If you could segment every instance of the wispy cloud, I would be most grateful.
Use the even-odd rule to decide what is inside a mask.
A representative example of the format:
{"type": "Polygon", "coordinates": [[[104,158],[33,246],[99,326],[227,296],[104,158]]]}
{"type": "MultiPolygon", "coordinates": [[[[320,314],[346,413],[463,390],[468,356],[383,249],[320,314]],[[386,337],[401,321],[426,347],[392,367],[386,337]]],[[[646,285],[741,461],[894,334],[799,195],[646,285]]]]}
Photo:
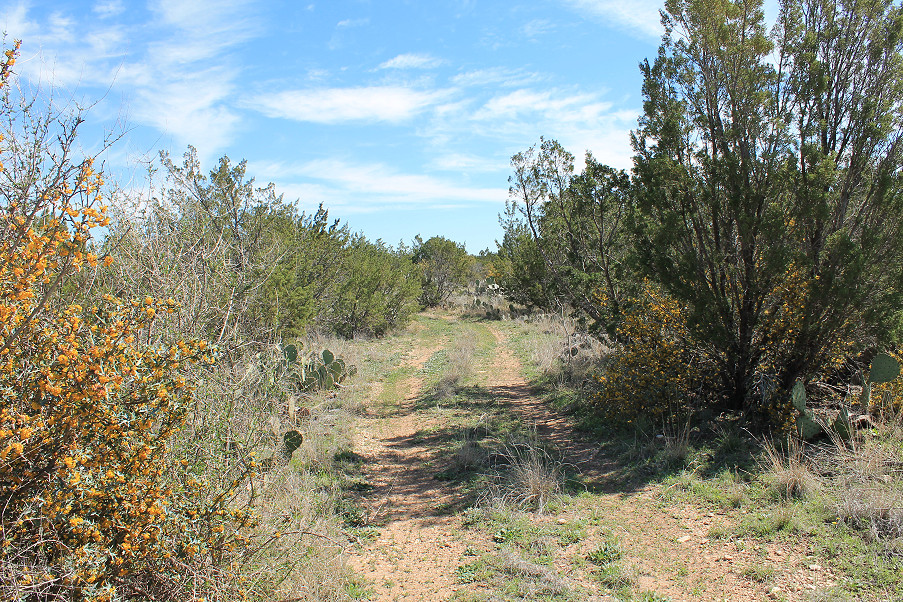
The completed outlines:
{"type": "Polygon", "coordinates": [[[590,120],[599,115],[607,112],[612,108],[612,103],[598,101],[598,95],[585,93],[558,93],[554,90],[539,90],[522,89],[492,98],[473,116],[476,120],[494,121],[514,118],[529,113],[551,114],[576,119],[590,120]]]}
{"type": "Polygon", "coordinates": [[[18,69],[27,79],[70,88],[94,86],[115,90],[125,103],[129,120],[156,128],[181,145],[192,142],[204,154],[218,152],[232,140],[239,117],[231,105],[235,90],[235,83],[242,74],[242,62],[235,59],[235,48],[259,35],[260,28],[249,0],[155,0],[135,10],[149,11],[137,25],[111,19],[125,10],[122,0],[98,0],[91,9],[98,18],[86,19],[71,9],[62,8],[44,17],[33,17],[26,3],[15,5],[0,17],[0,21],[11,36],[26,39],[18,69]]]}
{"type": "Polygon", "coordinates": [[[326,123],[339,123],[355,121],[375,121],[400,122],[415,116],[444,97],[444,91],[422,91],[400,86],[369,86],[365,87],[290,90],[272,94],[262,94],[249,98],[243,102],[244,106],[258,111],[270,117],[284,118],[303,122],[326,123]]]}
{"type": "Polygon", "coordinates": [[[458,86],[469,87],[485,86],[490,87],[517,87],[537,83],[548,78],[540,74],[520,69],[513,69],[502,67],[492,67],[462,72],[452,77],[452,83],[458,86]]]}
{"type": "Polygon", "coordinates": [[[356,19],[348,19],[342,20],[337,23],[336,27],[341,29],[359,27],[368,25],[370,21],[369,18],[360,18],[356,19]]]}
{"type": "Polygon", "coordinates": [[[397,56],[380,64],[379,69],[427,69],[441,66],[445,61],[427,54],[406,53],[397,56]]]}
{"type": "Polygon", "coordinates": [[[338,159],[322,159],[299,164],[271,163],[251,163],[248,168],[266,180],[274,180],[280,190],[286,191],[289,198],[296,196],[306,204],[324,203],[332,207],[342,207],[344,213],[377,211],[381,209],[407,207],[420,209],[472,203],[499,203],[506,198],[507,188],[503,186],[491,188],[462,186],[459,182],[427,175],[403,173],[384,163],[351,163],[338,159]]]}
{"type": "Polygon", "coordinates": [[[121,0],[101,0],[92,7],[92,11],[101,18],[109,18],[122,13],[125,8],[121,0]]]}
{"type": "Polygon", "coordinates": [[[464,153],[449,153],[435,156],[430,162],[429,167],[438,171],[448,171],[468,173],[481,173],[504,172],[510,167],[507,158],[500,160],[491,160],[484,156],[464,153]]]}
{"type": "Polygon", "coordinates": [[[549,33],[555,29],[555,26],[549,21],[545,19],[535,19],[526,23],[521,30],[525,37],[532,39],[534,39],[542,35],[549,33]]]}
{"type": "Polygon", "coordinates": [[[663,0],[633,0],[629,2],[622,0],[563,0],[566,4],[570,5],[583,14],[599,18],[610,24],[616,25],[645,37],[660,37],[663,32],[660,21],[660,10],[664,4],[663,0]]]}
{"type": "MultiPolygon", "coordinates": [[[[636,125],[639,108],[619,106],[607,97],[606,91],[586,91],[533,86],[506,92],[502,90],[481,102],[460,102],[440,105],[441,111],[435,111],[429,125],[422,127],[421,135],[431,140],[434,148],[443,148],[451,166],[459,166],[462,172],[479,171],[478,167],[468,165],[469,156],[460,154],[465,142],[476,147],[483,146],[474,139],[492,138],[494,147],[507,149],[512,153],[523,149],[537,141],[540,135],[557,139],[567,148],[579,156],[586,150],[592,151],[599,160],[619,168],[630,168],[632,153],[628,134],[636,125]]],[[[483,159],[488,163],[496,164],[497,160],[483,159]]],[[[438,163],[433,163],[434,168],[439,169],[438,163]]]]}

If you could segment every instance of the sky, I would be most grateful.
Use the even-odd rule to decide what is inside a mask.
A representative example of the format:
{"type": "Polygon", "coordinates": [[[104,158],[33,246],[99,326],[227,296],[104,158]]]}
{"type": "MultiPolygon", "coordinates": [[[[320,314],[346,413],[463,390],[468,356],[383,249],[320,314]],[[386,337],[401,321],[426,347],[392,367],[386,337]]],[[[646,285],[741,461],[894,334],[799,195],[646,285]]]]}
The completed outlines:
{"type": "Polygon", "coordinates": [[[196,147],[204,169],[212,169],[224,154],[234,161],[247,160],[248,173],[259,184],[274,183],[277,191],[309,213],[322,203],[330,213],[369,238],[393,244],[439,235],[464,243],[470,253],[494,248],[502,233],[497,219],[507,200],[511,156],[538,143],[541,136],[558,140],[581,161],[586,151],[615,168],[631,168],[630,130],[635,128],[642,106],[640,61],[655,57],[660,41],[659,2],[644,0],[176,0],[0,1],[0,23],[8,38],[23,40],[16,71],[26,83],[60,104],[88,108],[80,142],[92,154],[108,131],[122,135],[103,156],[107,172],[128,190],[144,190],[146,167],[162,150],[180,158],[189,145],[196,147]]]}

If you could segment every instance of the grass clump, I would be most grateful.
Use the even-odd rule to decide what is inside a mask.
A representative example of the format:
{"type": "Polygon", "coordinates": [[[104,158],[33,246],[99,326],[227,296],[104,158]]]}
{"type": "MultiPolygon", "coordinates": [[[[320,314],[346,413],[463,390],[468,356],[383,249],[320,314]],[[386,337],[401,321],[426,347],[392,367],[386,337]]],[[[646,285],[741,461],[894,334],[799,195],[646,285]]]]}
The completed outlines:
{"type": "Polygon", "coordinates": [[[554,497],[561,493],[565,478],[564,465],[538,443],[536,437],[507,444],[502,452],[507,464],[497,477],[497,482],[490,488],[489,495],[505,503],[521,509],[543,512],[554,497]]]}
{"type": "Polygon", "coordinates": [[[764,445],[763,477],[767,485],[768,491],[778,499],[789,500],[804,499],[818,491],[820,487],[819,480],[804,457],[802,444],[795,440],[789,440],[784,451],[778,450],[771,442],[764,445]]]}

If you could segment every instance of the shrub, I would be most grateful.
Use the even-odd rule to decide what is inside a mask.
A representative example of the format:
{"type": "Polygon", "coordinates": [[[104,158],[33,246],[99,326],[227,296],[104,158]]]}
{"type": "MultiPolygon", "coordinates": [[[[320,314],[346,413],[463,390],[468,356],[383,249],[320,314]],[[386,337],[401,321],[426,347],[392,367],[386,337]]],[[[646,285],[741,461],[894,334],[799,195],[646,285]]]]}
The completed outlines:
{"type": "Polygon", "coordinates": [[[674,300],[653,287],[647,281],[642,298],[633,300],[617,329],[617,336],[621,343],[598,378],[600,389],[595,396],[595,404],[606,419],[620,423],[632,422],[640,418],[659,422],[676,415],[684,415],[694,409],[695,393],[703,376],[702,366],[693,351],[692,338],[687,326],[685,310],[674,300]]]}
{"type": "MultiPolygon", "coordinates": [[[[141,344],[157,315],[175,310],[176,302],[152,297],[127,301],[105,294],[87,307],[67,302],[58,294],[79,271],[112,260],[92,253],[91,230],[108,225],[104,207],[98,207],[103,179],[90,158],[77,163],[72,158],[80,116],[70,118],[32,114],[33,103],[19,104],[7,93],[0,108],[8,135],[0,148],[0,199],[0,388],[0,598],[7,600],[108,600],[125,597],[185,599],[194,585],[186,574],[203,574],[207,567],[227,567],[248,540],[241,533],[252,524],[246,512],[226,507],[235,492],[216,493],[210,498],[205,484],[176,470],[166,445],[183,420],[193,391],[185,369],[192,363],[213,363],[213,349],[200,339],[153,346],[141,344]]],[[[0,82],[5,87],[16,49],[7,51],[0,82]]]]}

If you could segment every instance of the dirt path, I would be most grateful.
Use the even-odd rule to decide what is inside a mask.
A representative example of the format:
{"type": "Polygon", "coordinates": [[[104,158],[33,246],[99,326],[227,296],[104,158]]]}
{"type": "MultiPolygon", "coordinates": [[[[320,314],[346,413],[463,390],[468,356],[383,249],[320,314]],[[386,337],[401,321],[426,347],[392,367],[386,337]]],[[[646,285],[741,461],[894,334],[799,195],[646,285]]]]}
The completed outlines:
{"type": "MultiPolygon", "coordinates": [[[[357,555],[351,558],[351,566],[369,581],[375,595],[371,599],[383,601],[417,601],[435,598],[440,591],[443,599],[458,588],[453,573],[466,546],[458,534],[459,521],[453,516],[437,514],[436,509],[457,499],[457,487],[434,479],[435,469],[430,467],[431,451],[416,435],[431,421],[414,407],[423,385],[422,376],[412,376],[404,381],[399,389],[405,393],[394,415],[388,419],[373,421],[363,429],[356,442],[356,451],[366,459],[368,481],[374,488],[368,498],[368,512],[371,523],[381,526],[378,538],[364,545],[357,555]]],[[[439,345],[434,347],[416,346],[401,364],[420,371],[432,355],[444,347],[439,345]]]]}
{"type": "MultiPolygon", "coordinates": [[[[733,525],[733,518],[726,513],[709,512],[688,504],[662,506],[657,501],[660,486],[652,484],[631,492],[618,492],[613,475],[619,464],[599,453],[600,447],[574,431],[570,419],[554,412],[533,395],[523,377],[520,363],[509,348],[506,337],[498,328],[489,327],[497,341],[497,354],[501,367],[495,385],[500,394],[508,395],[517,411],[529,422],[535,425],[539,436],[562,452],[564,461],[576,467],[586,482],[597,484],[602,492],[592,498],[593,507],[610,518],[607,522],[626,549],[628,563],[636,567],[638,585],[644,590],[655,592],[674,602],[696,600],[754,601],[766,599],[801,600],[809,590],[833,585],[833,577],[804,549],[792,549],[777,542],[763,546],[741,539],[732,541],[709,538],[711,531],[725,531],[733,525]],[[766,566],[788,569],[766,584],[755,581],[766,566]]],[[[558,516],[556,520],[575,518],[581,509],[558,516]]]]}
{"type": "MultiPolygon", "coordinates": [[[[533,395],[502,328],[489,325],[495,343],[493,367],[485,373],[485,386],[490,397],[513,408],[528,425],[534,425],[538,436],[561,452],[564,461],[575,467],[584,480],[598,486],[598,492],[566,507],[560,514],[533,516],[534,522],[563,524],[582,520],[588,512],[603,517],[599,526],[589,528],[586,538],[568,547],[554,564],[562,578],[598,589],[586,571],[575,570],[572,558],[584,558],[599,542],[604,532],[616,535],[624,550],[623,563],[631,569],[635,586],[672,601],[709,600],[753,601],[767,599],[802,600],[804,592],[829,583],[831,578],[804,550],[787,549],[779,544],[763,545],[752,541],[712,539],[709,532],[730,527],[734,518],[727,513],[708,512],[689,504],[664,506],[658,502],[658,484],[631,491],[618,491],[611,476],[618,466],[601,452],[599,446],[575,433],[568,419],[555,413],[533,395]],[[782,567],[766,584],[755,579],[766,565],[782,567]]],[[[365,474],[374,488],[365,499],[371,522],[380,526],[378,537],[363,544],[351,559],[351,566],[369,581],[375,601],[447,600],[460,590],[475,587],[459,583],[454,574],[467,550],[492,548],[491,539],[479,540],[480,534],[463,528],[460,516],[446,511],[462,498],[459,484],[436,480],[438,453],[420,434],[439,418],[416,405],[424,380],[417,373],[402,383],[403,398],[391,416],[364,421],[355,448],[365,459],[365,474]]],[[[418,372],[448,341],[416,344],[403,363],[418,372]]]]}

